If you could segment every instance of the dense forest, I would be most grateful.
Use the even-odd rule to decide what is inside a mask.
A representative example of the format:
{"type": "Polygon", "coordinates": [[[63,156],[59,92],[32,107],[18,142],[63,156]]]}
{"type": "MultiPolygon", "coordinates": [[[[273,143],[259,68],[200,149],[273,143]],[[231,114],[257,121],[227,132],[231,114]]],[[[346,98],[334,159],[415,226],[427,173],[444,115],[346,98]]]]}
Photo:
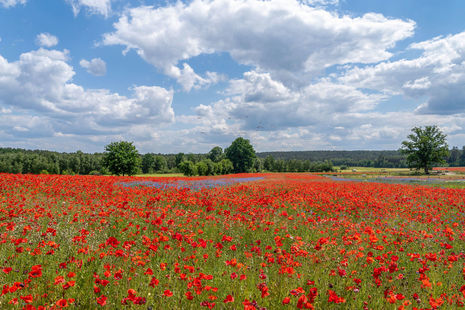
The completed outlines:
{"type": "MultiPolygon", "coordinates": [[[[291,172],[320,171],[329,171],[333,169],[333,165],[341,167],[373,167],[388,168],[407,167],[405,157],[397,151],[293,151],[289,152],[264,152],[258,153],[253,165],[253,171],[291,172]]],[[[109,174],[102,163],[103,153],[96,153],[90,154],[79,151],[72,153],[64,153],[40,150],[29,150],[14,148],[0,148],[0,172],[15,173],[30,173],[37,174],[41,173],[58,174],[109,174]]],[[[226,167],[227,163],[221,156],[212,157],[211,152],[206,154],[161,154],[149,153],[141,155],[140,173],[166,173],[181,172],[183,167],[182,163],[188,162],[199,167],[207,174],[215,174],[228,171],[226,167]],[[223,160],[219,167],[223,166],[223,170],[216,168],[211,169],[204,166],[212,167],[211,161],[218,164],[223,160]]],[[[447,160],[447,166],[465,166],[465,146],[461,149],[453,147],[447,160]]]]}
{"type": "MultiPolygon", "coordinates": [[[[291,160],[298,160],[323,161],[327,160],[332,162],[332,164],[336,166],[359,167],[395,168],[404,168],[408,167],[405,156],[398,151],[391,151],[387,150],[381,151],[370,151],[358,150],[356,151],[300,151],[278,152],[267,152],[257,153],[257,157],[265,159],[267,156],[271,156],[275,159],[281,159],[286,161],[291,160]]],[[[450,151],[449,157],[446,160],[448,166],[452,167],[465,166],[465,146],[463,146],[461,151],[458,147],[453,147],[450,151]]]]}
{"type": "Polygon", "coordinates": [[[279,152],[269,152],[257,153],[257,156],[261,158],[266,158],[267,156],[271,156],[275,159],[280,160],[308,160],[312,162],[315,161],[330,161],[337,166],[375,167],[390,168],[402,168],[407,167],[406,157],[397,151],[366,151],[358,150],[356,151],[301,151],[279,152]]]}

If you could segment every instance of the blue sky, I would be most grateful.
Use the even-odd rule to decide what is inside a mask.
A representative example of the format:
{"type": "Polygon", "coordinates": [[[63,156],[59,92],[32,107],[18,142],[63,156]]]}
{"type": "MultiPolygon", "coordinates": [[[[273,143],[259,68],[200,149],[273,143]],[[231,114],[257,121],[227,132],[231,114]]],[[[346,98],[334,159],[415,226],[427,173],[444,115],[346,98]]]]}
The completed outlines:
{"type": "Polygon", "coordinates": [[[437,125],[447,134],[450,147],[465,144],[465,1],[403,0],[384,1],[374,0],[213,0],[173,1],[73,0],[42,1],[38,0],[0,0],[0,146],[63,151],[101,152],[106,144],[120,140],[132,140],[141,152],[206,152],[216,145],[226,147],[238,136],[249,138],[257,151],[290,150],[318,150],[397,149],[414,126],[437,125]]]}

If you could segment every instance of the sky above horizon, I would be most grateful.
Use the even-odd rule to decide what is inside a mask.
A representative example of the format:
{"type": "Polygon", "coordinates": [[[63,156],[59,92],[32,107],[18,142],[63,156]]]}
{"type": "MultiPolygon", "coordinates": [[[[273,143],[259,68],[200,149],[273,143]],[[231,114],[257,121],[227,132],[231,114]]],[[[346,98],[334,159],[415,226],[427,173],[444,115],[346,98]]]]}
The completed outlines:
{"type": "Polygon", "coordinates": [[[342,150],[378,150],[397,149],[414,126],[438,125],[447,136],[449,146],[462,147],[465,143],[465,1],[401,0],[386,1],[376,0],[195,0],[191,1],[105,0],[0,0],[0,146],[72,152],[102,152],[107,143],[122,140],[133,141],[140,153],[205,153],[215,146],[227,147],[238,135],[249,139],[257,151],[342,150]]]}

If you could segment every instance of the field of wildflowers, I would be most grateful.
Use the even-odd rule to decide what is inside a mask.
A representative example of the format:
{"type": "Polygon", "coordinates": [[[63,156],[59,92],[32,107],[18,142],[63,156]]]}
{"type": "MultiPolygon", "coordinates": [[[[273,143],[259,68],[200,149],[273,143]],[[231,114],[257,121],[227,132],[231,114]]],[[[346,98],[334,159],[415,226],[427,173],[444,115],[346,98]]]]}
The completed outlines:
{"type": "MultiPolygon", "coordinates": [[[[465,190],[411,185],[350,182],[341,182],[310,174],[249,174],[238,177],[255,179],[242,183],[226,182],[227,177],[221,176],[221,186],[165,186],[146,186],[152,184],[180,182],[174,179],[90,176],[24,175],[0,174],[0,309],[59,309],[67,307],[81,309],[294,309],[430,309],[463,307],[465,300],[465,190]]],[[[199,182],[202,178],[183,178],[181,182],[199,182]]]]}

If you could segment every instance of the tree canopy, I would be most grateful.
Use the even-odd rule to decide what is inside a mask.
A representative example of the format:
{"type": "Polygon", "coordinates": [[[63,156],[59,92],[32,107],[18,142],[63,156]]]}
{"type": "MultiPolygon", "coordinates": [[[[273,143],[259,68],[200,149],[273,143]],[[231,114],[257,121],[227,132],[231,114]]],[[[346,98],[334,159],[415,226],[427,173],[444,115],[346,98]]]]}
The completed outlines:
{"type": "Polygon", "coordinates": [[[209,159],[216,163],[220,162],[224,157],[223,151],[221,147],[217,146],[215,146],[215,147],[211,149],[207,155],[209,159]]]}
{"type": "Polygon", "coordinates": [[[103,163],[108,169],[112,174],[121,175],[133,175],[137,173],[139,168],[140,162],[140,157],[138,152],[135,146],[131,142],[123,141],[118,142],[113,142],[105,146],[105,150],[103,159],[103,163]]]}
{"type": "Polygon", "coordinates": [[[236,173],[249,172],[253,166],[255,157],[256,157],[255,151],[249,140],[239,137],[233,141],[231,145],[225,151],[226,156],[232,163],[234,168],[234,172],[236,173]]]}
{"type": "Polygon", "coordinates": [[[403,141],[400,151],[407,155],[407,161],[410,168],[423,169],[427,175],[434,164],[441,164],[445,162],[445,159],[449,154],[448,146],[446,142],[446,137],[437,126],[425,126],[425,128],[417,127],[412,128],[412,133],[406,138],[410,139],[403,141]]]}

